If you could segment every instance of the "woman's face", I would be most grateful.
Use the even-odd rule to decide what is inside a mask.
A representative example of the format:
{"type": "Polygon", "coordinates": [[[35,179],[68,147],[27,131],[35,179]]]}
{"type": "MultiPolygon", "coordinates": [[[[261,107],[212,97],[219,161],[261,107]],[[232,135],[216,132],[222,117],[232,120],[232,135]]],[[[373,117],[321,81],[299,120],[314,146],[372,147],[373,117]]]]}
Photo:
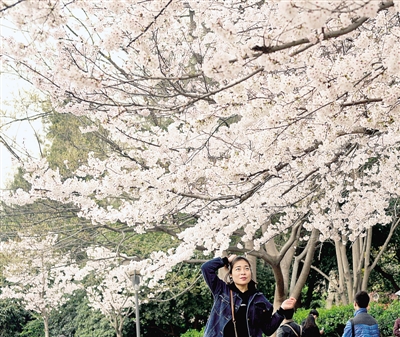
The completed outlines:
{"type": "Polygon", "coordinates": [[[239,260],[233,265],[232,272],[232,276],[233,282],[237,285],[246,285],[250,282],[251,278],[251,270],[249,264],[244,260],[239,260]]]}

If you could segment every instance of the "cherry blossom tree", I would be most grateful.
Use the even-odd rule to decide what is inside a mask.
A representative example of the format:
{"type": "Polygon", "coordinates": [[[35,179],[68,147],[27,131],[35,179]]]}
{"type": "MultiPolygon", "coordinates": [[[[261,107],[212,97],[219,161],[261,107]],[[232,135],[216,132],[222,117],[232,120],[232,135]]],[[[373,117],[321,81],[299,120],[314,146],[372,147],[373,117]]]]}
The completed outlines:
{"type": "Polygon", "coordinates": [[[85,266],[81,271],[83,274],[92,276],[92,281],[89,286],[84,286],[89,302],[93,309],[99,310],[102,314],[106,316],[114,329],[117,337],[123,337],[123,327],[126,320],[132,313],[135,307],[135,303],[133,293],[133,287],[130,268],[129,264],[123,264],[124,260],[114,252],[101,247],[96,247],[87,249],[88,260],[85,266]]]}
{"type": "Polygon", "coordinates": [[[0,247],[0,252],[6,258],[7,263],[3,270],[3,274],[7,283],[2,287],[1,298],[18,298],[22,300],[27,310],[31,310],[37,313],[43,318],[45,330],[45,336],[49,337],[49,316],[51,311],[62,305],[66,300],[65,294],[70,294],[79,287],[74,281],[78,274],[79,268],[71,259],[68,254],[58,252],[54,251],[54,246],[57,240],[57,235],[50,235],[42,239],[33,235],[24,235],[20,234],[15,240],[1,242],[0,247]]]}
{"type": "MultiPolygon", "coordinates": [[[[221,0],[95,1],[78,0],[66,2],[25,0],[2,6],[2,17],[20,30],[21,36],[6,39],[1,54],[4,63],[49,96],[57,111],[91,118],[109,133],[113,151],[104,159],[89,153],[88,162],[76,170],[74,177],[65,178],[43,160],[24,162],[25,177],[32,186],[30,192],[17,191],[4,198],[8,203],[23,204],[45,198],[76,205],[80,209],[79,216],[101,226],[119,223],[129,226],[139,234],[157,230],[169,233],[180,241],[177,247],[166,252],[156,251],[142,265],[141,272],[151,278],[153,284],[175,265],[192,257],[197,248],[208,254],[221,254],[227,250],[251,254],[273,263],[275,276],[278,280],[277,299],[281,301],[289,285],[287,258],[296,243],[307,243],[312,253],[316,242],[331,239],[341,244],[364,236],[376,223],[387,224],[393,220],[387,211],[390,201],[399,197],[400,185],[397,179],[399,158],[399,51],[400,44],[399,1],[225,1],[221,0]],[[292,244],[278,246],[274,239],[284,233],[292,244]]],[[[293,285],[293,295],[299,295],[312,259],[309,254],[304,272],[293,285]]],[[[96,132],[91,126],[81,132],[96,132]]]]}

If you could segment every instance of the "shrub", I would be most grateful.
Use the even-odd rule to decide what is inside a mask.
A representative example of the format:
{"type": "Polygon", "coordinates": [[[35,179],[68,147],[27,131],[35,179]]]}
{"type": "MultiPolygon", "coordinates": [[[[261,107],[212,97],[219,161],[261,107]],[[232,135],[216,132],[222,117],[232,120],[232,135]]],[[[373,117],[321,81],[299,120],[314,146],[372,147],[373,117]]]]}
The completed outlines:
{"type": "MultiPolygon", "coordinates": [[[[335,306],[330,309],[318,308],[319,316],[317,320],[317,324],[320,328],[324,327],[324,337],[341,337],[345,326],[348,320],[354,316],[354,310],[353,303],[345,306],[335,306]]],[[[400,300],[396,300],[388,305],[372,302],[368,312],[377,319],[382,337],[389,337],[393,336],[393,328],[395,319],[399,317],[400,309],[400,300]]],[[[305,319],[309,313],[310,309],[298,309],[294,315],[294,319],[297,323],[301,324],[305,319]]]]}
{"type": "Polygon", "coordinates": [[[203,329],[200,331],[194,329],[190,329],[185,332],[181,337],[203,337],[204,335],[204,326],[203,329]]]}
{"type": "MultiPolygon", "coordinates": [[[[342,336],[346,322],[353,316],[354,309],[352,304],[344,306],[335,306],[330,309],[320,308],[315,308],[319,312],[319,316],[316,323],[321,330],[322,326],[324,329],[324,337],[338,337],[342,336]]],[[[294,319],[297,323],[301,324],[305,320],[309,313],[311,309],[298,309],[294,315],[294,319]]]]}
{"type": "Polygon", "coordinates": [[[386,307],[381,305],[376,305],[372,306],[370,312],[377,320],[380,328],[381,336],[384,337],[388,337],[393,336],[393,329],[395,320],[400,316],[400,301],[396,300],[386,307]]]}

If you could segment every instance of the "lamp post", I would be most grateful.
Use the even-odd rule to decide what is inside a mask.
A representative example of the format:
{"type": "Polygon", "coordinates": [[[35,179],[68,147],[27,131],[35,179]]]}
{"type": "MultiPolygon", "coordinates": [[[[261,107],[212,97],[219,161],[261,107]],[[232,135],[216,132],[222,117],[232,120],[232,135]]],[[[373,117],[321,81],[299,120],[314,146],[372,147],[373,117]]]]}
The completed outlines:
{"type": "Polygon", "coordinates": [[[140,286],[140,275],[138,271],[134,270],[134,272],[132,276],[132,282],[134,287],[135,293],[135,297],[136,317],[136,336],[139,337],[140,337],[140,327],[139,312],[139,308],[138,293],[140,286]]]}

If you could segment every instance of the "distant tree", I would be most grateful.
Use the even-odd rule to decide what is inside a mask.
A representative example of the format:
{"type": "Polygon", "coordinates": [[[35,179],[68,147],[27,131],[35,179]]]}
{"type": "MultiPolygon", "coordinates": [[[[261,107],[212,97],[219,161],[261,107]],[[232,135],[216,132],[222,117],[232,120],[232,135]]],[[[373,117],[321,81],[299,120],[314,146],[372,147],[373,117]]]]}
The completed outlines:
{"type": "Polygon", "coordinates": [[[57,240],[57,235],[49,235],[44,238],[32,236],[25,236],[20,234],[18,239],[0,242],[0,253],[8,259],[3,272],[5,280],[0,298],[15,298],[19,299],[26,309],[36,312],[43,320],[45,337],[49,337],[49,318],[52,311],[64,303],[67,299],[65,295],[70,293],[79,288],[74,281],[79,269],[70,258],[68,254],[54,250],[54,245],[57,240]]]}
{"type": "Polygon", "coordinates": [[[99,311],[108,319],[110,324],[115,331],[117,337],[122,337],[124,325],[127,321],[129,316],[133,313],[135,306],[135,302],[133,294],[133,288],[129,265],[123,264],[124,258],[109,250],[102,247],[89,247],[87,250],[88,259],[81,272],[88,277],[82,285],[86,292],[89,306],[95,310],[99,311]]]}
{"type": "Polygon", "coordinates": [[[169,234],[177,243],[172,249],[160,250],[156,246],[142,270],[153,286],[177,265],[192,258],[198,252],[221,255],[228,251],[259,258],[271,265],[276,282],[274,301],[276,307],[288,293],[298,297],[308,277],[318,242],[332,240],[336,246],[340,292],[344,301],[350,301],[356,289],[368,285],[368,276],[379,259],[378,255],[372,261],[369,254],[373,227],[380,224],[396,226],[396,215],[387,211],[392,200],[400,198],[399,171],[399,67],[397,51],[400,47],[398,1],[200,1],[190,0],[70,2],[25,0],[0,5],[0,16],[14,28],[23,32],[21,40],[3,34],[2,58],[8,69],[28,80],[38,89],[48,94],[52,105],[57,111],[93,121],[82,133],[106,131],[110,151],[104,155],[95,151],[69,176],[43,158],[24,161],[25,177],[31,187],[29,191],[16,190],[2,197],[7,203],[20,205],[45,199],[77,207],[79,216],[95,227],[125,233],[130,230],[140,234],[157,231],[169,234]],[[347,257],[346,247],[353,244],[352,261],[347,257]]]}

